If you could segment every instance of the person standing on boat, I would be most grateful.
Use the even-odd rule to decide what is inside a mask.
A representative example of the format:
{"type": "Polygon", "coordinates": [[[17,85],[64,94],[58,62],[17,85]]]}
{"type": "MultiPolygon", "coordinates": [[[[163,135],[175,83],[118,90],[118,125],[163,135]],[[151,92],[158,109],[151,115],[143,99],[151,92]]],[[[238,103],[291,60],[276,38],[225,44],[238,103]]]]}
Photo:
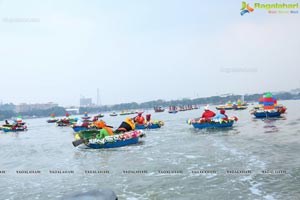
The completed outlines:
{"type": "Polygon", "coordinates": [[[145,121],[145,119],[142,115],[142,112],[140,112],[139,111],[138,116],[135,117],[134,120],[138,125],[144,125],[145,121]]]}
{"type": "Polygon", "coordinates": [[[215,116],[216,115],[213,111],[209,110],[208,106],[209,105],[205,106],[204,111],[202,115],[202,118],[209,119],[215,116]]]}

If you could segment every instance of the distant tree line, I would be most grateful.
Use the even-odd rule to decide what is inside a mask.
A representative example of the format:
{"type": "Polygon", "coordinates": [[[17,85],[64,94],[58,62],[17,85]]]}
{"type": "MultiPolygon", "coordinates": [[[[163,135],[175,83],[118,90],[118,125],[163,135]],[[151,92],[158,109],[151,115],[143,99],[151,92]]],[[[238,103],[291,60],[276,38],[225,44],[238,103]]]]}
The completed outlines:
{"type": "MultiPolygon", "coordinates": [[[[187,98],[179,100],[175,100],[167,101],[161,99],[157,100],[140,103],[140,104],[135,102],[129,103],[125,103],[113,105],[106,105],[98,107],[81,107],[78,113],[83,114],[84,112],[95,113],[114,111],[128,110],[143,109],[152,109],[159,106],[165,107],[174,106],[194,105],[215,104],[224,104],[229,101],[234,102],[241,98],[241,95],[232,95],[224,97],[216,96],[202,98],[190,99],[187,98]]],[[[15,113],[15,104],[9,103],[11,104],[6,104],[0,105],[0,120],[9,119],[13,117],[17,117],[19,114],[25,117],[48,117],[51,113],[55,113],[56,116],[65,116],[66,110],[62,107],[54,107],[50,109],[44,110],[38,109],[32,110],[25,112],[15,113]]],[[[283,92],[275,95],[278,100],[283,100],[300,99],[300,93],[294,94],[287,92],[283,92]]],[[[249,95],[245,95],[244,100],[248,102],[257,102],[259,98],[263,96],[263,94],[253,94],[249,95]]]]}
{"type": "Polygon", "coordinates": [[[1,106],[0,107],[0,120],[10,119],[11,118],[15,118],[19,115],[20,115],[25,118],[32,117],[45,117],[50,116],[51,113],[55,113],[56,116],[64,116],[66,112],[65,108],[61,107],[55,107],[48,109],[44,110],[40,109],[36,109],[24,112],[15,112],[14,108],[12,109],[6,109],[8,108],[7,105],[3,105],[1,106]]]}
{"type": "MultiPolygon", "coordinates": [[[[165,107],[174,106],[194,105],[215,104],[224,104],[229,101],[234,102],[235,102],[239,99],[241,99],[241,95],[232,95],[224,97],[216,96],[202,98],[190,99],[186,98],[181,100],[177,100],[165,101],[160,99],[158,100],[145,102],[139,104],[135,102],[129,103],[115,104],[117,105],[108,106],[106,105],[98,107],[81,107],[79,111],[81,115],[85,112],[94,113],[123,110],[147,109],[152,109],[159,106],[165,107]]],[[[283,100],[300,99],[300,93],[296,94],[292,94],[287,92],[282,92],[284,93],[279,93],[275,95],[273,96],[275,96],[277,100],[283,100]]],[[[264,95],[265,94],[253,94],[249,95],[244,95],[244,100],[247,102],[258,102],[258,99],[264,95]]]]}

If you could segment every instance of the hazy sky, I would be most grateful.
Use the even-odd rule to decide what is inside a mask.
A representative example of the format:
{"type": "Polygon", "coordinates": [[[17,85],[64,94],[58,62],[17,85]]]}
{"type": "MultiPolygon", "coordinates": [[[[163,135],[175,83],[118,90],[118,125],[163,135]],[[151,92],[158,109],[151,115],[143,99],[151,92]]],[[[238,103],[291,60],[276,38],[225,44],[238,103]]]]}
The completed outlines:
{"type": "MultiPolygon", "coordinates": [[[[260,92],[289,90],[300,86],[300,51],[300,14],[269,14],[264,10],[259,10],[240,16],[241,1],[223,1],[225,2],[190,0],[63,0],[0,0],[0,62],[1,72],[0,85],[1,93],[0,98],[4,103],[8,102],[19,103],[23,102],[40,103],[52,101],[64,105],[79,105],[79,96],[92,97],[96,102],[97,88],[100,89],[101,104],[112,104],[126,102],[140,102],[159,99],[171,99],[203,97],[227,93],[243,94],[260,92]]],[[[257,1],[246,1],[251,4],[257,1]]]]}

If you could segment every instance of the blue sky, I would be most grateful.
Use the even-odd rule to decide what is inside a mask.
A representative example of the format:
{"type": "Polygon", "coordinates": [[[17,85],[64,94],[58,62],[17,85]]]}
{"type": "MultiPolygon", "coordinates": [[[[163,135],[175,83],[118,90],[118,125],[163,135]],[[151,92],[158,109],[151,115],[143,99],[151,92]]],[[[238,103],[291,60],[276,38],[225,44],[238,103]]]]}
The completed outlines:
{"type": "MultiPolygon", "coordinates": [[[[155,1],[135,0],[123,1],[69,0],[61,1],[57,0],[47,1],[29,0],[25,1],[7,0],[0,0],[0,60],[1,72],[0,87],[3,92],[1,96],[2,101],[17,103],[26,102],[33,103],[53,101],[63,105],[78,105],[80,95],[91,97],[95,100],[97,88],[100,88],[101,104],[112,104],[126,102],[140,102],[158,99],[171,99],[203,97],[227,93],[243,94],[250,93],[287,90],[299,87],[300,83],[299,72],[300,14],[289,15],[269,14],[263,10],[256,10],[252,13],[240,16],[241,1],[219,2],[189,0],[185,1],[173,0],[155,1]],[[23,19],[34,21],[29,22],[23,19]]],[[[248,1],[252,6],[255,1],[248,1]]]]}

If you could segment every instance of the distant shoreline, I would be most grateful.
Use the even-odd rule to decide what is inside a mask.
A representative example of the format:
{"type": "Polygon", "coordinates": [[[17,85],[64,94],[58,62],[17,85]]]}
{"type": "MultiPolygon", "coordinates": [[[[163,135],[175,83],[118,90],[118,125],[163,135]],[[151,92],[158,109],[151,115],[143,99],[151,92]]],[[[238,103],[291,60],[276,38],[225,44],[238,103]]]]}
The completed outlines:
{"type": "MultiPolygon", "coordinates": [[[[229,101],[235,102],[243,96],[240,95],[231,95],[227,96],[215,96],[192,99],[187,98],[179,100],[172,100],[168,101],[162,100],[156,100],[140,103],[133,102],[131,103],[124,103],[112,105],[105,105],[97,107],[79,107],[79,115],[85,112],[92,113],[99,113],[117,111],[128,110],[151,109],[161,106],[166,108],[170,106],[175,106],[198,105],[203,105],[207,104],[212,105],[217,105],[224,104],[229,101]]],[[[26,118],[38,118],[49,117],[51,113],[55,113],[56,117],[61,117],[65,116],[66,108],[60,106],[54,107],[50,109],[44,110],[32,110],[25,112],[21,112],[19,113],[14,111],[15,105],[13,104],[4,104],[0,106],[0,120],[10,119],[21,115],[26,118]]],[[[300,92],[296,92],[292,93],[288,92],[277,92],[275,95],[280,105],[280,101],[285,100],[300,100],[300,92]]],[[[256,103],[260,97],[264,95],[263,93],[258,94],[244,95],[245,102],[256,103]]]]}

